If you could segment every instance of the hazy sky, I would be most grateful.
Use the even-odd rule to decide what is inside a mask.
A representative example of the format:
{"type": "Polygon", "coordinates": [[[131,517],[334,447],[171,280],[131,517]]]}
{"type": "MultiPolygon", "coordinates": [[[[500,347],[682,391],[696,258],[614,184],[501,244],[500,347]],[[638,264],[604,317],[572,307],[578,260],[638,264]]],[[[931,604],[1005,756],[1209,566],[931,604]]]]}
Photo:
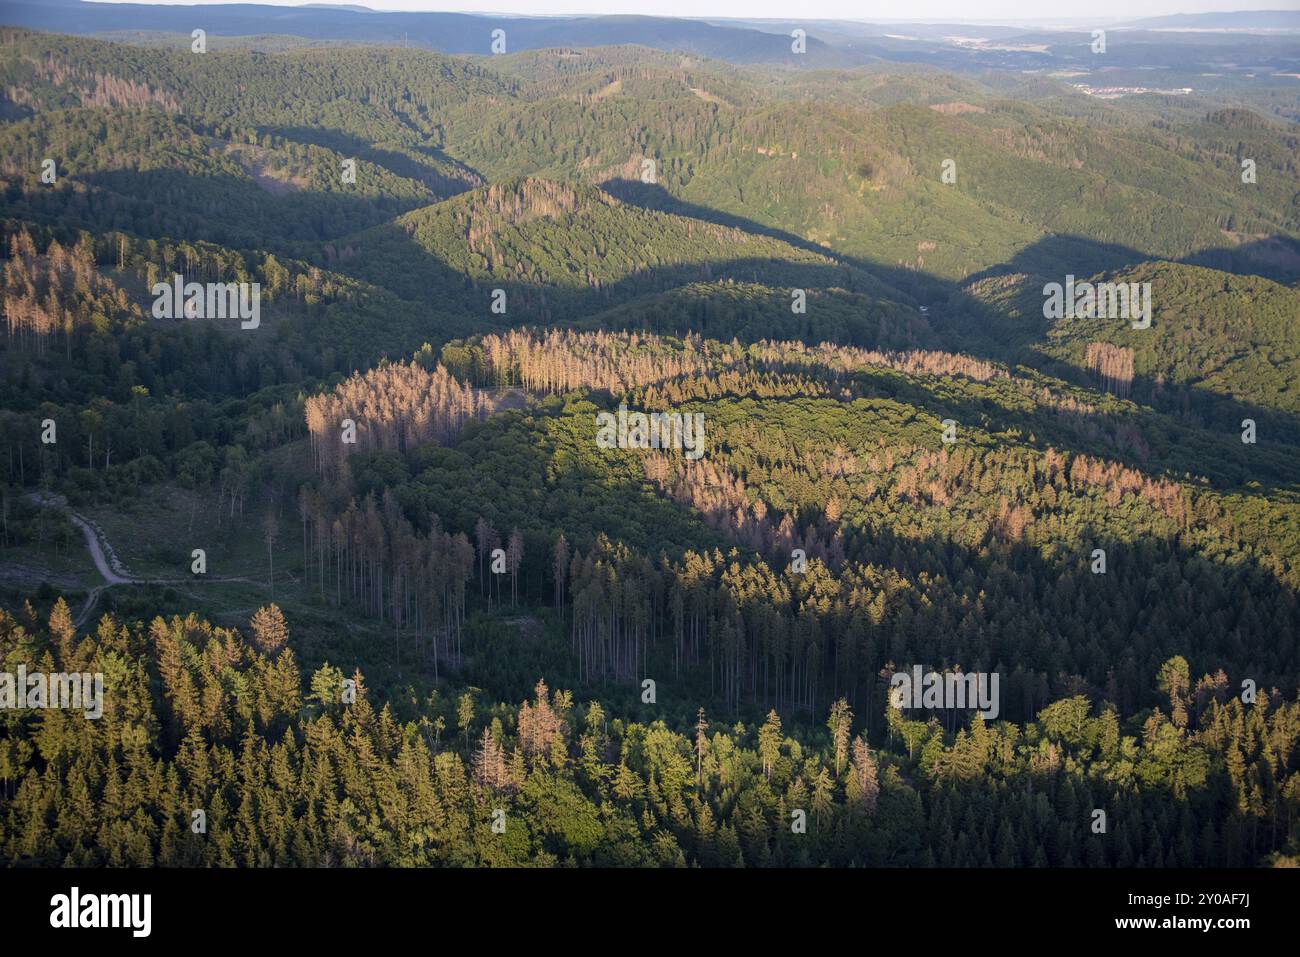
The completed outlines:
{"type": "MultiPolygon", "coordinates": [[[[537,15],[580,13],[631,13],[664,16],[769,18],[785,20],[804,18],[872,20],[903,19],[988,20],[1110,18],[1132,18],[1167,14],[1239,10],[1295,9],[1300,0],[1106,0],[884,0],[672,0],[446,0],[377,0],[359,4],[376,10],[489,12],[537,15]]],[[[303,0],[252,0],[282,6],[301,6],[303,0]]],[[[153,0],[170,4],[194,2],[190,0],[153,0]]]]}

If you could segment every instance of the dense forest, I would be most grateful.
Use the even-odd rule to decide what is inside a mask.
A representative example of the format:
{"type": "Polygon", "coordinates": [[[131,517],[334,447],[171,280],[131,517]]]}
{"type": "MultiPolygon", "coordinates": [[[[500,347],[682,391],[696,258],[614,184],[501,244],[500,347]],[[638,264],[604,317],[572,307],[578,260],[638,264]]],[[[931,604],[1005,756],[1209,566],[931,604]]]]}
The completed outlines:
{"type": "Polygon", "coordinates": [[[103,718],[67,710],[0,707],[0,861],[41,866],[688,866],[1227,867],[1300,865],[1300,137],[1286,116],[1206,98],[1092,100],[1056,78],[859,67],[806,72],[629,46],[535,50],[488,57],[360,45],[120,43],[0,28],[0,672],[103,674],[103,718]],[[1150,327],[1107,315],[1051,318],[1044,287],[1068,278],[1150,289],[1150,327]],[[172,283],[257,285],[262,322],[160,315],[156,290],[172,283]],[[632,439],[602,444],[598,425],[654,415],[698,423],[699,457],[632,439]],[[914,667],[954,684],[996,676],[996,709],[894,696],[914,667]]]}
{"type": "Polygon", "coordinates": [[[777,709],[747,723],[720,721],[702,708],[680,731],[653,715],[624,718],[541,679],[519,704],[494,704],[471,691],[411,702],[412,719],[373,699],[362,675],[325,664],[303,682],[284,617],[274,605],[259,611],[242,634],[190,615],[129,626],[105,618],[96,634],[77,636],[66,603],[58,602],[46,623],[30,612],[0,617],[5,652],[73,671],[110,660],[115,693],[99,722],[53,712],[29,735],[6,735],[0,770],[7,805],[1,832],[6,863],[130,866],[440,865],[757,866],[1241,866],[1296,839],[1300,784],[1286,770],[1300,739],[1298,705],[1262,695],[1246,708],[1221,672],[1191,682],[1185,659],[1174,657],[1155,675],[1166,705],[1126,727],[1115,711],[1078,694],[1052,703],[1026,726],[975,719],[952,735],[934,717],[925,722],[893,716],[875,748],[846,700],[830,702],[824,724],[805,743],[791,736],[777,709]],[[1091,831],[1094,810],[1107,812],[1107,833],[1091,831]],[[21,773],[34,761],[45,765],[43,774],[21,773]]]}

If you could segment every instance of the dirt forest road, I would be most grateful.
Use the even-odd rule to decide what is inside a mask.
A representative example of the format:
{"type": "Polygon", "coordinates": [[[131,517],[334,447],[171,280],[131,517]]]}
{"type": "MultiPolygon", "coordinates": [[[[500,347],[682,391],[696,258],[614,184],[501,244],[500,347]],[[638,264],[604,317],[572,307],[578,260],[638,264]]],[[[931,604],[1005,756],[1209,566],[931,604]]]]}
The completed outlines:
{"type": "MultiPolygon", "coordinates": [[[[203,580],[196,578],[185,579],[177,578],[142,578],[131,575],[121,562],[101,529],[97,524],[69,508],[63,496],[44,491],[30,493],[29,499],[37,505],[62,510],[82,532],[90,557],[105,582],[91,588],[84,605],[74,617],[74,624],[79,628],[85,624],[104,590],[115,585],[166,585],[193,584],[203,580]]],[[[269,588],[271,583],[247,577],[221,577],[207,580],[215,582],[242,582],[269,588]]]]}
{"type": "Polygon", "coordinates": [[[97,526],[68,507],[65,497],[44,491],[37,491],[28,497],[38,506],[62,509],[77,527],[81,530],[89,553],[105,584],[93,587],[88,594],[86,602],[73,619],[77,628],[82,627],[97,603],[100,594],[106,587],[122,584],[143,584],[147,581],[130,577],[97,526]]]}
{"type": "Polygon", "coordinates": [[[121,576],[111,567],[97,533],[90,523],[74,512],[69,511],[69,517],[82,530],[88,549],[95,564],[100,573],[109,584],[133,584],[136,580],[121,576]]]}

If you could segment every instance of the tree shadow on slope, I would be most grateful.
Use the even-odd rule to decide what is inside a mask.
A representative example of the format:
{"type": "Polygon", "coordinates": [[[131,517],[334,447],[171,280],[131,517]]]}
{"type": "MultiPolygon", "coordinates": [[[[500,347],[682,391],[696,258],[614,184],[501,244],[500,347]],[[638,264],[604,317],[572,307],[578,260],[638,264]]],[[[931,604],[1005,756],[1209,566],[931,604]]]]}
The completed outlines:
{"type": "MultiPolygon", "coordinates": [[[[480,314],[486,324],[549,324],[576,320],[638,297],[668,292],[692,283],[732,280],[790,289],[837,289],[867,293],[879,286],[872,276],[826,257],[821,261],[796,261],[773,258],[725,258],[726,248],[719,249],[719,258],[637,268],[610,282],[594,282],[570,273],[568,283],[523,281],[509,275],[529,268],[521,262],[500,264],[503,275],[481,275],[487,261],[481,252],[463,252],[463,262],[454,263],[426,248],[400,225],[389,223],[336,245],[342,255],[323,264],[348,275],[381,285],[412,301],[437,297],[444,307],[480,314]],[[493,290],[505,291],[505,313],[492,312],[493,290]],[[469,274],[470,267],[480,271],[480,275],[469,274]]],[[[592,248],[591,262],[598,265],[603,258],[592,248]]],[[[551,274],[558,275],[565,264],[557,261],[551,274]]],[[[564,231],[564,222],[556,220],[555,230],[564,231]]],[[[658,254],[646,252],[647,261],[658,254]]]]}
{"type": "MultiPolygon", "coordinates": [[[[879,265],[838,256],[776,231],[762,232],[825,258],[820,262],[744,259],[699,262],[647,269],[600,288],[547,286],[527,282],[475,280],[420,247],[402,228],[387,222],[372,233],[374,247],[361,251],[375,267],[367,277],[391,288],[413,303],[432,303],[461,319],[464,334],[525,324],[571,322],[640,297],[656,297],[690,283],[728,278],[778,288],[841,289],[868,294],[878,291],[873,275],[883,271],[879,265]],[[492,289],[507,291],[507,314],[492,313],[492,289]]],[[[389,217],[385,203],[342,195],[309,193],[274,198],[250,182],[218,176],[211,192],[196,195],[195,178],[176,171],[116,172],[87,177],[118,195],[135,195],[149,212],[143,233],[163,236],[192,235],[218,242],[266,245],[264,229],[285,228],[286,222],[363,221],[389,217]]],[[[1129,421],[1140,430],[1152,429],[1160,435],[1146,444],[1180,451],[1174,463],[1161,466],[1176,475],[1190,457],[1204,457],[1200,471],[1209,471],[1227,484],[1259,482],[1266,490],[1292,484],[1286,476],[1293,462],[1292,448],[1270,451],[1271,443],[1300,444],[1298,417],[1226,397],[1209,398],[1188,408],[1181,397],[1138,377],[1134,392],[1152,405],[1154,415],[1141,410],[1129,421]],[[1248,417],[1260,424],[1261,446],[1251,447],[1250,466],[1236,466],[1242,449],[1230,446],[1248,417]],[[1198,433],[1197,428],[1219,434],[1220,438],[1198,433]]],[[[1039,316],[1013,319],[975,298],[961,285],[907,270],[885,269],[886,286],[897,289],[904,279],[925,283],[933,297],[926,316],[910,311],[908,317],[934,330],[923,345],[1009,362],[1021,361],[1091,390],[1099,387],[1092,372],[1036,354],[1027,348],[1044,340],[1047,326],[1039,316]]],[[[1085,277],[1099,264],[1115,265],[1142,261],[1137,252],[1073,237],[1049,237],[1007,263],[1004,273],[1043,268],[1049,262],[1085,277]],[[1087,262],[1076,269],[1059,257],[1076,257],[1087,262]]],[[[85,203],[84,212],[109,216],[119,228],[131,209],[85,203]]],[[[1138,468],[1152,465],[1115,449],[1121,460],[1138,468]]],[[[355,272],[346,259],[329,264],[343,272],[355,272]]],[[[952,416],[979,415],[981,410],[957,408],[952,416]]],[[[736,221],[714,216],[720,225],[740,227],[736,221]]]]}
{"type": "MultiPolygon", "coordinates": [[[[890,387],[928,410],[941,408],[960,422],[988,422],[997,432],[1015,428],[1064,450],[1106,454],[1132,467],[1180,479],[1186,473],[1208,475],[1218,488],[1239,488],[1249,494],[1294,488],[1300,442],[1300,417],[1226,396],[1211,396],[1189,405],[1184,390],[1157,388],[1147,377],[1137,376],[1132,387],[1143,402],[1098,418],[1015,411],[995,403],[939,398],[928,389],[893,376],[890,387]],[[1255,419],[1261,430],[1261,444],[1244,447],[1240,440],[1242,419],[1255,419]]],[[[635,302],[649,303],[688,284],[727,278],[779,288],[854,289],[871,264],[842,262],[808,263],[746,259],[657,267],[596,289],[472,278],[426,250],[401,228],[388,224],[373,231],[358,263],[340,262],[331,266],[399,291],[406,298],[435,297],[440,308],[464,317],[467,328],[480,332],[520,325],[590,325],[586,317],[607,310],[634,320],[635,302]],[[493,289],[504,290],[508,309],[503,316],[491,310],[493,289]]],[[[1038,313],[1014,318],[976,299],[957,284],[946,284],[946,300],[923,313],[904,308],[921,330],[921,345],[1027,366],[1093,392],[1104,392],[1102,383],[1093,371],[1043,355],[1033,348],[1044,341],[1051,323],[1041,317],[1041,300],[1029,296],[1038,313]],[[983,320],[983,334],[972,335],[966,325],[983,320]],[[957,342],[944,342],[952,331],[957,342]]],[[[1010,264],[1008,269],[1054,261],[1056,255],[1092,254],[1076,274],[1080,279],[1093,274],[1093,266],[1141,262],[1136,252],[1062,236],[1010,264]]]]}
{"type": "Polygon", "coordinates": [[[324,240],[383,222],[423,204],[422,200],[303,190],[274,194],[251,180],[228,175],[196,176],[177,170],[128,171],[116,170],[86,174],[76,178],[95,190],[90,194],[37,194],[29,210],[36,218],[64,223],[70,221],[101,230],[122,229],[151,239],[203,240],[227,246],[288,251],[305,241],[324,240]]]}
{"type": "MultiPolygon", "coordinates": [[[[1224,555],[1190,543],[1188,536],[1117,535],[1112,527],[1067,526],[1045,548],[995,536],[969,546],[946,535],[912,536],[889,524],[856,527],[843,523],[845,553],[850,559],[899,573],[918,592],[902,606],[890,600],[882,626],[863,627],[858,654],[874,656],[869,668],[834,659],[848,651],[833,646],[825,663],[827,677],[840,666],[873,673],[887,662],[1002,672],[1003,717],[1025,721],[1050,700],[1074,693],[1114,699],[1126,714],[1155,704],[1151,677],[1168,657],[1185,655],[1195,676],[1223,667],[1235,683],[1244,677],[1293,691],[1300,613],[1294,590],[1250,556],[1239,553],[1224,555]],[[1093,548],[1107,550],[1106,574],[1092,573],[1093,548]],[[978,604],[995,610],[966,619],[978,604]]],[[[551,551],[559,532],[586,554],[603,535],[613,550],[630,549],[620,580],[631,596],[650,597],[658,586],[635,570],[654,576],[660,552],[675,562],[689,549],[730,554],[731,537],[708,523],[700,511],[659,493],[642,475],[638,453],[598,450],[580,419],[597,408],[583,403],[569,422],[555,409],[507,412],[470,428],[455,448],[422,447],[408,453],[410,480],[396,489],[397,498],[417,525],[436,513],[448,529],[471,532],[481,516],[502,532],[518,527],[525,537],[526,602],[545,603],[554,590],[551,551]]],[[[748,640],[756,640],[761,600],[738,609],[748,640]]],[[[774,573],[788,575],[782,555],[768,555],[774,573]]],[[[736,545],[742,566],[761,556],[736,545]]],[[[871,699],[871,688],[858,687],[861,705],[871,699]]],[[[793,616],[798,609],[774,605],[777,614],[793,616]]]]}
{"type": "Polygon", "coordinates": [[[329,149],[345,157],[357,158],[385,168],[396,175],[423,183],[442,200],[484,185],[484,179],[477,171],[448,156],[442,150],[426,145],[415,145],[408,147],[411,151],[428,158],[429,164],[423,163],[402,152],[376,146],[358,136],[341,131],[297,126],[269,126],[258,128],[263,132],[301,143],[329,149]]]}
{"type": "MultiPolygon", "coordinates": [[[[962,427],[975,427],[993,435],[1005,434],[1030,447],[1102,456],[1152,476],[1181,482],[1189,475],[1204,475],[1216,489],[1263,495],[1278,493],[1300,502],[1300,432],[1273,434],[1265,428],[1257,445],[1242,443],[1239,417],[1251,408],[1225,400],[1213,420],[1195,421],[1139,405],[1082,415],[1068,407],[1012,404],[1012,400],[1036,396],[1018,392],[1007,395],[969,379],[970,386],[949,386],[962,376],[902,375],[868,367],[849,376],[865,395],[892,399],[922,410],[940,420],[951,418],[962,427]],[[977,393],[988,388],[986,397],[977,393]]],[[[1295,420],[1287,417],[1269,417],[1256,409],[1260,423],[1296,428],[1295,420]]]]}

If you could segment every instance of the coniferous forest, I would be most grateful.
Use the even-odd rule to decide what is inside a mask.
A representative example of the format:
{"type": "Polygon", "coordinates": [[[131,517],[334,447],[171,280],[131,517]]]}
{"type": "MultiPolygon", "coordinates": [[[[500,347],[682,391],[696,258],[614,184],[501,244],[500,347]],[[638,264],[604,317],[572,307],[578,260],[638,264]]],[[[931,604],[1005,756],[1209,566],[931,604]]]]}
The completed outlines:
{"type": "Polygon", "coordinates": [[[1090,32],[1001,28],[961,48],[936,27],[908,41],[859,25],[676,21],[508,21],[482,17],[439,34],[378,13],[342,37],[343,7],[260,22],[252,5],[205,23],[66,2],[62,28],[25,3],[0,13],[0,860],[8,868],[1297,868],[1300,856],[1300,25],[1256,33],[1113,28],[1101,52],[1090,32]]]}

